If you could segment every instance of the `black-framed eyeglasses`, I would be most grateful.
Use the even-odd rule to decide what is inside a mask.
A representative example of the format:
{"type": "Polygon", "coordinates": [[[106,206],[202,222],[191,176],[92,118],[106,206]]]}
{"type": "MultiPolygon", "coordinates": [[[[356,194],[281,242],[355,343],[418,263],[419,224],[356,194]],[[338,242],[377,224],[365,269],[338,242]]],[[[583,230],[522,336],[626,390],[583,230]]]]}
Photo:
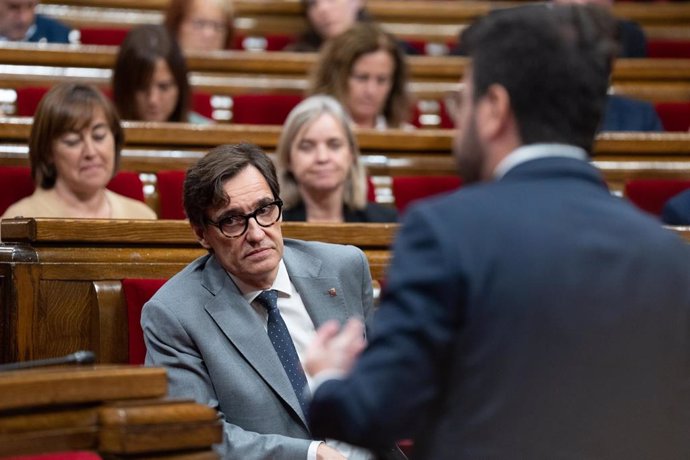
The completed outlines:
{"type": "Polygon", "coordinates": [[[207,222],[212,225],[218,227],[221,232],[225,237],[232,238],[237,238],[243,235],[247,231],[249,223],[249,219],[254,218],[258,225],[265,228],[273,225],[280,219],[282,210],[283,202],[279,199],[267,204],[261,206],[250,213],[243,215],[239,214],[226,216],[216,221],[207,218],[207,222]]]}

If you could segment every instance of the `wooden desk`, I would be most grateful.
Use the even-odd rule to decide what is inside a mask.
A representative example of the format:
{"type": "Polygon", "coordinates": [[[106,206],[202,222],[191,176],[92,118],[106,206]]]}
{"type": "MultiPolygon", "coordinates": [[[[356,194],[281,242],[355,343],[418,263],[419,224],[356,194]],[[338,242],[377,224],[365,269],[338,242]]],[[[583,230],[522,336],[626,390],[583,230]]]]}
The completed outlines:
{"type": "Polygon", "coordinates": [[[183,458],[202,460],[218,459],[210,446],[222,440],[222,427],[215,410],[207,406],[184,400],[163,400],[167,393],[167,377],[164,369],[129,366],[68,366],[4,372],[0,373],[0,455],[24,455],[69,450],[91,450],[112,458],[160,455],[162,459],[183,458]]]}
{"type": "MultiPolygon", "coordinates": [[[[461,28],[494,9],[518,5],[520,1],[450,1],[428,0],[424,1],[378,0],[367,0],[367,10],[383,27],[401,37],[440,41],[455,41],[461,28]]],[[[142,3],[131,0],[45,0],[39,7],[39,12],[62,20],[77,28],[84,25],[120,26],[124,24],[161,23],[162,12],[167,6],[168,0],[148,0],[142,3]]],[[[239,33],[250,35],[275,34],[277,30],[284,34],[297,34],[304,30],[303,8],[298,0],[235,0],[235,26],[239,33]]],[[[613,4],[613,11],[616,16],[640,22],[649,38],[689,38],[690,8],[686,3],[642,4],[625,2],[613,4]]]]}
{"type": "MultiPolygon", "coordinates": [[[[79,349],[93,350],[102,363],[123,363],[128,361],[126,311],[120,283],[123,278],[169,278],[206,251],[199,246],[186,221],[141,221],[18,219],[0,221],[0,297],[3,307],[0,334],[1,363],[65,355],[79,349]]],[[[284,237],[357,245],[368,257],[373,279],[382,279],[389,260],[388,248],[397,228],[396,224],[335,224],[312,225],[301,223],[283,223],[284,237]]]]}
{"type": "MultiPolygon", "coordinates": [[[[245,141],[255,143],[269,153],[274,153],[281,127],[241,125],[216,125],[204,126],[184,124],[125,122],[126,144],[122,159],[122,169],[150,173],[162,170],[185,170],[211,148],[221,144],[245,141]]],[[[598,137],[593,158],[594,164],[601,169],[611,189],[620,192],[626,180],[634,178],[690,178],[690,133],[604,133],[598,137]]],[[[455,175],[455,162],[451,154],[453,130],[391,130],[384,133],[373,130],[358,130],[357,135],[363,161],[370,175],[384,178],[409,175],[455,175]]],[[[31,118],[0,118],[0,165],[28,165],[26,146],[31,124],[31,118]]]]}

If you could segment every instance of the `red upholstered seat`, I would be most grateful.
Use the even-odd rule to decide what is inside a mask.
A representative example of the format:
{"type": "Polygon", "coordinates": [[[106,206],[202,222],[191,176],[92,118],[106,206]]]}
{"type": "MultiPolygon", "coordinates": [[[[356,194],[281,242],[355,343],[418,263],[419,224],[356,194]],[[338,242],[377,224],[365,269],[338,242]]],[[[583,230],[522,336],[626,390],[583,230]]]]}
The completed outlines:
{"type": "Polygon", "coordinates": [[[655,109],[661,120],[665,130],[668,131],[681,131],[686,132],[690,127],[690,102],[660,102],[655,104],[655,109]]]}
{"type": "Polygon", "coordinates": [[[236,34],[233,40],[232,48],[237,50],[260,51],[282,51],[289,45],[296,41],[296,37],[291,35],[277,34],[272,34],[261,36],[249,36],[236,34]]]}
{"type": "Polygon", "coordinates": [[[34,114],[42,97],[48,92],[49,87],[24,87],[16,89],[17,96],[16,103],[16,116],[23,116],[32,117],[34,114]]]}
{"type": "Polygon", "coordinates": [[[19,200],[32,194],[35,187],[31,175],[30,167],[0,167],[0,215],[3,214],[8,207],[19,200]]]}
{"type": "Polygon", "coordinates": [[[94,452],[86,451],[67,451],[63,452],[58,452],[39,454],[4,457],[0,457],[3,460],[101,460],[101,456],[94,452]]]}
{"type": "Polygon", "coordinates": [[[129,363],[139,365],[144,363],[146,351],[143,336],[143,332],[140,323],[141,311],[144,305],[158,290],[168,279],[140,279],[128,278],[122,280],[122,287],[127,306],[128,328],[129,334],[128,339],[129,359],[129,363]]]}
{"type": "Polygon", "coordinates": [[[454,190],[460,187],[461,183],[461,179],[456,176],[397,176],[392,178],[392,191],[396,207],[401,214],[411,203],[419,199],[454,190]]]}
{"type": "Polygon", "coordinates": [[[143,184],[137,172],[125,171],[121,171],[116,174],[106,187],[114,192],[139,201],[145,202],[144,190],[143,189],[143,184]]]}
{"type": "Polygon", "coordinates": [[[243,94],[233,96],[233,113],[232,122],[239,124],[282,125],[290,112],[304,98],[300,95],[288,94],[243,94]]]}
{"type": "Polygon", "coordinates": [[[675,40],[653,39],[649,39],[647,43],[647,55],[651,58],[690,58],[690,40],[675,40]]]}
{"type": "Polygon", "coordinates": [[[105,28],[85,27],[80,29],[80,43],[86,45],[99,45],[120,46],[130,29],[127,28],[105,28]]]}
{"type": "Polygon", "coordinates": [[[157,185],[159,205],[159,218],[164,219],[187,219],[183,207],[183,185],[185,177],[185,171],[179,170],[171,170],[169,171],[160,171],[156,174],[157,178],[157,185]]]}
{"type": "Polygon", "coordinates": [[[656,216],[660,215],[664,205],[670,198],[690,187],[690,180],[658,179],[636,179],[625,182],[624,195],[639,208],[656,216]]]}

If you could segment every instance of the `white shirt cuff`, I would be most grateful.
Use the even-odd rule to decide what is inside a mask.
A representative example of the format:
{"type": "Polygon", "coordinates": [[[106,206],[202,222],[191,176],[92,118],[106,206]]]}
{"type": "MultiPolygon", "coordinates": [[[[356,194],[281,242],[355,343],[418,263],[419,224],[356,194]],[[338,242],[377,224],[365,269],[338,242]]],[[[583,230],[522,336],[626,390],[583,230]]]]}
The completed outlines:
{"type": "Polygon", "coordinates": [[[317,450],[319,446],[324,442],[322,441],[312,441],[309,446],[307,456],[307,460],[316,460],[317,456],[317,450]]]}

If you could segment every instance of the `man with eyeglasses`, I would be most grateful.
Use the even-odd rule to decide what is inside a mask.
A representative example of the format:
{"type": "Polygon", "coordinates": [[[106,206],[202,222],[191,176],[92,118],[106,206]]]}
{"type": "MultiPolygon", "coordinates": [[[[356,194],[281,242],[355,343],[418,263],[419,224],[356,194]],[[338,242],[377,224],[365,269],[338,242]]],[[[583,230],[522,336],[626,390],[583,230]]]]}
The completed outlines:
{"type": "Polygon", "coordinates": [[[356,247],[283,239],[281,231],[281,202],[275,169],[269,157],[256,146],[248,144],[218,146],[188,170],[184,186],[184,207],[196,236],[209,253],[195,261],[168,281],[143,308],[141,321],[147,349],[146,364],[167,367],[171,396],[191,398],[217,407],[223,418],[225,438],[219,450],[224,459],[311,459],[374,458],[369,452],[340,443],[312,441],[304,413],[308,383],[300,363],[305,348],[315,335],[315,328],[331,319],[343,322],[351,317],[366,318],[372,307],[372,289],[367,257],[356,247]]]}

